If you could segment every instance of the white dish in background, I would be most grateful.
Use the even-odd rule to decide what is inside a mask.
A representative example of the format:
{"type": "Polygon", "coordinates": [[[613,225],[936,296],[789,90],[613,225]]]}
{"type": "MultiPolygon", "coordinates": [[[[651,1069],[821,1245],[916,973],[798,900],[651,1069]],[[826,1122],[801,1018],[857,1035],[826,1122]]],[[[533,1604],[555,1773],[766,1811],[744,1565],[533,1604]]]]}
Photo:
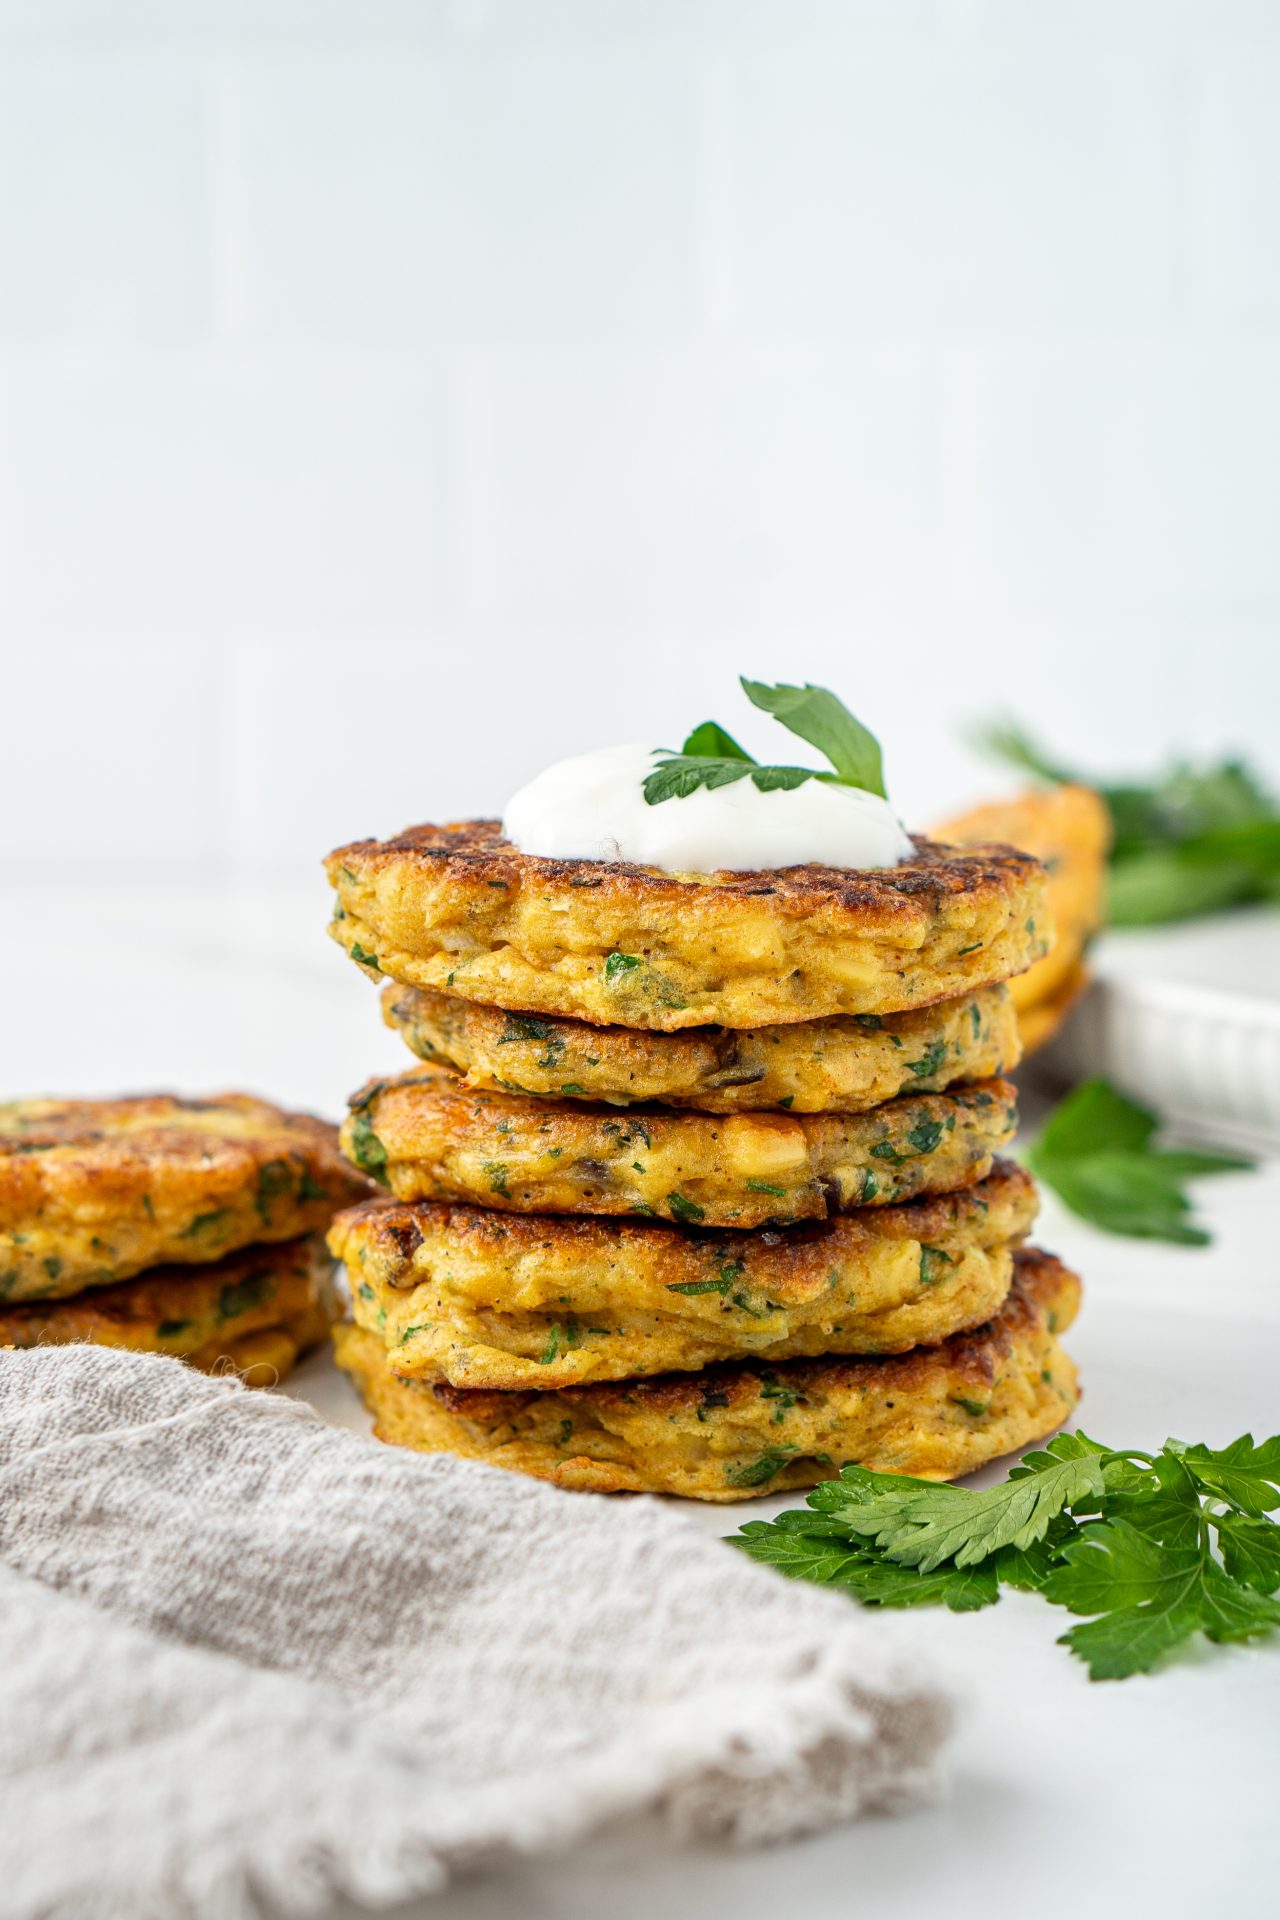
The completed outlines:
{"type": "Polygon", "coordinates": [[[1259,907],[1148,932],[1114,931],[1102,938],[1089,959],[1095,982],[1067,1025],[1041,1059],[1050,1072],[1071,1080],[1102,1074],[1131,1097],[1155,1109],[1170,1126],[1189,1136],[1257,1153],[1280,1153],[1280,911],[1259,907]]]}

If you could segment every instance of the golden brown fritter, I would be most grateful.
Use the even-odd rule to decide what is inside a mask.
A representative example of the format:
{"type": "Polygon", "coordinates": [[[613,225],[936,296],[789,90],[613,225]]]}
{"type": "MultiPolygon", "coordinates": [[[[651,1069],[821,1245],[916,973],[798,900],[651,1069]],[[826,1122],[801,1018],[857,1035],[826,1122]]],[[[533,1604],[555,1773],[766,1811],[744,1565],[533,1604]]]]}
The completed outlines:
{"type": "Polygon", "coordinates": [[[1011,993],[1018,1016],[1025,1052],[1045,1043],[1061,1024],[1089,977],[1081,964],[1087,944],[1103,922],[1107,867],[1112,831],[1109,810],[1099,794],[1082,786],[1063,785],[1047,789],[1035,789],[971,810],[938,830],[947,839],[964,845],[1000,839],[1034,854],[1044,864],[1048,876],[1046,892],[1055,933],[1051,950],[1011,984],[1011,993]]]}
{"type": "Polygon", "coordinates": [[[207,1372],[233,1366],[253,1385],[270,1384],[287,1373],[300,1355],[323,1342],[338,1307],[333,1263],[319,1234],[284,1243],[250,1247],[201,1267],[159,1266],[132,1280],[61,1300],[0,1305],[0,1348],[87,1343],[179,1356],[207,1372]]]}
{"type": "Polygon", "coordinates": [[[957,1477],[1052,1431],[1069,1415],[1077,1399],[1076,1371],[1056,1339],[1078,1310],[1079,1282],[1055,1257],[1030,1248],[1017,1254],[1018,1279],[1002,1310],[982,1328],[893,1358],[816,1359],[733,1367],[549,1392],[493,1393],[399,1380],[378,1337],[349,1324],[335,1329],[338,1362],[351,1374],[384,1440],[487,1462],[578,1490],[664,1492],[723,1503],[811,1485],[850,1463],[938,1480],[957,1477]]]}
{"type": "Polygon", "coordinates": [[[1070,972],[1052,995],[1022,1009],[1017,1017],[1027,1053],[1033,1053],[1047,1044],[1062,1027],[1090,983],[1090,973],[1086,966],[1080,964],[1070,972]]]}
{"type": "Polygon", "coordinates": [[[1010,1141],[1016,1128],[1016,1094],[1009,1082],[993,1081],[936,1094],[905,1094],[867,1114],[748,1114],[723,1117],[645,1107],[619,1112],[616,1108],[471,1089],[447,1070],[425,1067],[392,1080],[371,1082],[354,1097],[340,1139],[353,1163],[385,1182],[397,1199],[457,1201],[524,1213],[631,1214],[708,1227],[743,1227],[815,1219],[856,1207],[890,1204],[967,1185],[986,1176],[993,1152],[1010,1141]]]}
{"type": "Polygon", "coordinates": [[[0,1300],[59,1298],[116,1282],[163,1262],[204,1263],[252,1243],[286,1240],[327,1226],[335,1210],[371,1191],[339,1155],[336,1128],[305,1114],[287,1112],[241,1093],[194,1100],[159,1094],[104,1100],[21,1100],[0,1106],[0,1300]]]}
{"type": "Polygon", "coordinates": [[[997,1309],[1009,1288],[1011,1247],[1029,1233],[1038,1206],[1034,1182],[1015,1164],[1002,1160],[988,1179],[973,1189],[890,1208],[868,1209],[814,1226],[715,1233],[584,1217],[503,1215],[482,1209],[425,1202],[361,1206],[339,1216],[330,1232],[329,1246],[347,1265],[356,1319],[385,1342],[393,1371],[470,1387],[543,1388],[699,1367],[729,1356],[901,1350],[979,1323],[997,1309]]]}
{"type": "Polygon", "coordinates": [[[382,994],[383,1018],[421,1059],[457,1068],[471,1087],[626,1105],[651,1101],[711,1113],[785,1110],[795,1113],[866,1112],[905,1091],[940,1091],[957,1082],[985,1080],[1013,1070],[1020,1056],[1017,1022],[1007,986],[1000,985],[911,1012],[836,1018],[749,1030],[704,1027],[673,1034],[590,1025],[582,1021],[501,1011],[431,990],[390,984],[382,994]]]}
{"type": "Polygon", "coordinates": [[[914,858],[891,869],[862,871],[814,866],[709,875],[671,874],[626,863],[554,860],[520,854],[503,838],[497,821],[414,827],[388,842],[362,841],[337,850],[325,863],[338,897],[330,932],[366,972],[508,1010],[669,1032],[711,1024],[745,1028],[854,1014],[893,1012],[954,998],[1019,973],[1046,952],[1051,934],[1039,862],[1005,847],[954,849],[918,839],[914,858]]]}

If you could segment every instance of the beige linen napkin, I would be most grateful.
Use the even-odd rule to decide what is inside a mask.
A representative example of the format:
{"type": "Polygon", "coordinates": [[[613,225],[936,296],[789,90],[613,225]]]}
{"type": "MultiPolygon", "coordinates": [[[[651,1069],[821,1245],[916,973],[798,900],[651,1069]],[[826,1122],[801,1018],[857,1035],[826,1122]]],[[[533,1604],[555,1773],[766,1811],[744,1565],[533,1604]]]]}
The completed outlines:
{"type": "Polygon", "coordinates": [[[836,1595],[784,1581],[694,1527],[669,1504],[565,1493],[482,1465],[391,1449],[329,1426],[300,1404],[202,1376],[172,1360],[85,1347],[0,1354],[0,1907],[8,1919],[151,1920],[258,1914],[267,1900],[298,1915],[319,1912],[337,1890],[374,1905],[442,1886],[456,1869],[564,1846],[616,1814],[661,1810],[678,1831],[754,1844],[799,1834],[875,1809],[903,1809],[927,1793],[951,1716],[944,1698],[889,1651],[876,1621],[836,1595]]]}

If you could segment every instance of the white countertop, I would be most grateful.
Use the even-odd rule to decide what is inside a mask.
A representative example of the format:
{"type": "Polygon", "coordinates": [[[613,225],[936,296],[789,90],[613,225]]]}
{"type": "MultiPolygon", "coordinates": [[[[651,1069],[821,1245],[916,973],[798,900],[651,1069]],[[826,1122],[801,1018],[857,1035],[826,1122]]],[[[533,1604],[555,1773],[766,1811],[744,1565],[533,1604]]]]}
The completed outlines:
{"type": "MultiPolygon", "coordinates": [[[[988,1920],[997,1908],[1053,1919],[1275,1912],[1275,1783],[1280,1755],[1280,1645],[1209,1650],[1153,1677],[1097,1686],[1055,1640],[1068,1618],[1033,1597],[1011,1594],[982,1614],[956,1617],[941,1610],[881,1616],[884,1631],[927,1649],[964,1702],[945,1801],[907,1820],[870,1820],[803,1844],[752,1855],[676,1847],[654,1822],[635,1823],[562,1860],[516,1867],[397,1912],[453,1920],[541,1915],[606,1920],[732,1913],[738,1920],[831,1919],[868,1911],[904,1920],[988,1920]]],[[[402,1043],[379,1024],[375,993],[325,937],[326,889],[319,879],[305,893],[208,891],[181,898],[114,892],[9,894],[8,937],[0,946],[0,1055],[7,1092],[88,1094],[170,1087],[193,1093],[235,1085],[338,1116],[344,1095],[367,1075],[405,1064],[402,1043]]],[[[1081,1270],[1086,1306],[1067,1343],[1082,1367],[1084,1428],[1110,1441],[1151,1447],[1169,1434],[1213,1442],[1280,1429],[1280,1163],[1200,1185],[1196,1196],[1215,1243],[1204,1252],[1112,1239],[1076,1222],[1047,1195],[1037,1237],[1081,1270]]],[[[367,1431],[364,1414],[325,1356],[312,1357],[290,1386],[330,1417],[367,1431]]],[[[693,1512],[717,1534],[794,1502],[794,1496],[693,1512]]]]}

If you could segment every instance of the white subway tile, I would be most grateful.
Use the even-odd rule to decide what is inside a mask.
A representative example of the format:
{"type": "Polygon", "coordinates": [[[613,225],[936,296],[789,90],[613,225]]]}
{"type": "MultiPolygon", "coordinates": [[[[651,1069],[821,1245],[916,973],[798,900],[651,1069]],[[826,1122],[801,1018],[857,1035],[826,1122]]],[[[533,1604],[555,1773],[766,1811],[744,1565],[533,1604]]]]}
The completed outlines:
{"type": "Polygon", "coordinates": [[[928,362],[910,352],[778,356],[710,351],[692,354],[617,357],[606,353],[508,356],[494,366],[490,487],[491,610],[500,617],[569,622],[580,629],[603,621],[768,623],[831,618],[872,600],[917,596],[935,556],[935,397],[928,362]]]}
{"type": "Polygon", "coordinates": [[[47,1093],[82,1097],[158,1088],[203,1095],[230,1086],[339,1119],[348,1094],[374,1073],[403,1071],[410,1059],[403,1042],[380,1024],[375,988],[324,934],[328,888],[317,874],[309,887],[282,886],[277,876],[247,887],[178,870],[164,878],[131,877],[116,867],[58,890],[37,883],[8,890],[12,920],[38,932],[38,966],[33,967],[31,939],[0,942],[0,987],[6,1096],[47,1093]]]}
{"type": "Polygon", "coordinates": [[[1168,649],[1173,709],[1162,745],[1166,753],[1215,758],[1226,752],[1237,752],[1262,773],[1274,792],[1280,793],[1280,740],[1277,736],[1276,716],[1280,713],[1280,614],[1261,615],[1247,623],[1234,621],[1229,613],[1205,613],[1168,649]]]}
{"type": "Polygon", "coordinates": [[[303,883],[328,849],[355,838],[387,835],[415,822],[495,815],[514,791],[543,766],[592,744],[688,728],[707,711],[739,711],[742,732],[750,736],[754,718],[735,682],[738,669],[782,670],[775,655],[746,653],[733,639],[722,650],[706,647],[706,636],[666,627],[637,632],[617,617],[585,634],[523,620],[489,628],[482,637],[451,632],[370,631],[357,654],[347,637],[313,630],[290,641],[272,633],[243,633],[228,650],[230,748],[227,816],[234,870],[241,875],[278,875],[303,883]]]}
{"type": "Polygon", "coordinates": [[[255,50],[296,45],[309,53],[328,45],[374,46],[431,44],[446,36],[455,22],[460,0],[106,0],[5,0],[0,10],[0,44],[93,51],[121,49],[255,50]]]}
{"type": "Polygon", "coordinates": [[[1218,607],[1223,614],[1280,605],[1280,547],[1274,531],[1280,516],[1280,346],[1205,351],[1151,344],[1137,347],[987,353],[981,378],[968,590],[976,595],[1093,609],[1218,607]]]}
{"type": "MultiPolygon", "coordinates": [[[[1238,318],[1275,323],[1280,313],[1280,149],[1280,47],[1266,53],[1222,55],[1210,62],[1200,81],[1195,126],[1192,194],[1195,295],[1202,308],[1221,318],[1238,318]]],[[[1277,41],[1280,37],[1280,10],[1276,10],[1277,41]]]]}
{"type": "Polygon", "coordinates": [[[939,32],[967,23],[970,0],[839,0],[838,7],[829,0],[535,0],[468,0],[463,9],[468,35],[506,47],[519,43],[577,46],[626,41],[639,45],[711,46],[769,41],[794,47],[798,41],[829,42],[855,34],[939,32]]]}
{"type": "Polygon", "coordinates": [[[846,40],[813,55],[737,56],[730,65],[734,190],[732,243],[742,324],[814,331],[877,328],[1131,327],[1165,320],[1175,295],[1176,125],[1172,85],[1160,61],[1126,53],[1101,59],[1071,51],[905,49],[846,40]]]}
{"type": "MultiPolygon", "coordinates": [[[[164,646],[77,638],[55,646],[15,643],[5,647],[5,758],[7,801],[0,813],[0,859],[13,877],[82,881],[94,873],[120,876],[167,868],[198,876],[218,868],[226,851],[222,674],[214,651],[175,636],[164,646]]],[[[31,966],[40,969],[39,930],[34,929],[31,966]]]]}
{"type": "Polygon", "coordinates": [[[96,344],[104,340],[170,339],[190,336],[200,327],[207,307],[203,158],[204,118],[200,82],[186,67],[153,61],[7,58],[0,66],[0,343],[45,342],[96,344]]]}
{"type": "Polygon", "coordinates": [[[503,661],[451,632],[371,629],[354,646],[351,636],[313,629],[289,638],[271,632],[243,633],[227,648],[231,785],[228,819],[233,866],[240,875],[279,875],[302,884],[319,875],[319,861],[333,847],[357,838],[387,835],[417,821],[448,819],[500,807],[512,782],[507,756],[513,742],[532,731],[530,705],[510,698],[503,661]]]}
{"type": "Polygon", "coordinates": [[[359,631],[370,623],[411,622],[436,614],[450,594],[452,432],[446,391],[437,375],[417,365],[356,364],[297,353],[286,358],[215,361],[203,355],[132,358],[91,365],[13,360],[0,371],[0,551],[0,616],[16,636],[76,625],[110,631],[210,628],[230,619],[294,626],[316,621],[359,631]]]}
{"type": "Polygon", "coordinates": [[[1105,50],[1118,44],[1145,45],[1157,52],[1176,46],[1193,50],[1232,39],[1266,40],[1276,35],[1278,20],[1273,0],[962,0],[974,35],[1051,45],[1055,42],[1105,50]]]}
{"type": "Polygon", "coordinates": [[[245,75],[239,111],[248,325],[269,336],[414,339],[424,330],[459,330],[472,338],[552,331],[572,336],[600,328],[628,336],[690,327],[695,296],[696,91],[690,73],[649,56],[491,55],[428,60],[261,63],[245,75]]]}

